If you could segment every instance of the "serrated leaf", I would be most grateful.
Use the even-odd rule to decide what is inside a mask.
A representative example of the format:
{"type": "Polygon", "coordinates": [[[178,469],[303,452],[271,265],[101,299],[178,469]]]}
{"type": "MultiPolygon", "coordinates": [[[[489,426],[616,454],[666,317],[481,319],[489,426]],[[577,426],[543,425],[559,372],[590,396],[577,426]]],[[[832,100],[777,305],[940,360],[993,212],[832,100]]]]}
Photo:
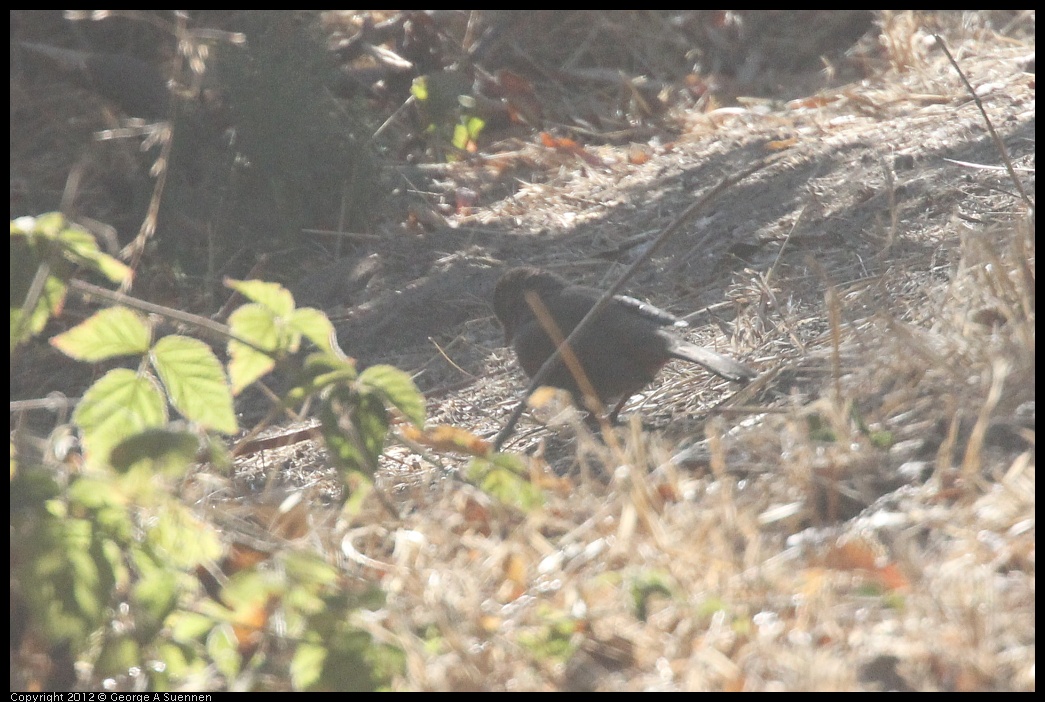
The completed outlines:
{"type": "Polygon", "coordinates": [[[267,352],[274,353],[278,350],[280,345],[281,331],[276,316],[271,309],[259,304],[251,303],[240,307],[233,312],[229,319],[229,325],[232,332],[238,337],[250,342],[255,346],[267,352]]]}
{"type": "Polygon", "coordinates": [[[219,538],[213,527],[199,519],[188,506],[175,500],[169,500],[158,513],[147,533],[147,540],[169,565],[175,568],[187,570],[205,562],[217,560],[221,555],[223,549],[219,538]]]}
{"type": "Polygon", "coordinates": [[[408,374],[401,370],[389,365],[375,365],[363,371],[359,377],[359,383],[378,392],[384,400],[396,408],[410,421],[419,427],[423,427],[425,422],[425,409],[423,396],[419,391],[408,374]]]}
{"type": "Polygon", "coordinates": [[[331,353],[336,353],[332,340],[335,334],[334,326],[323,311],[312,308],[301,308],[293,311],[288,320],[288,327],[306,337],[321,350],[331,353]]]}
{"type": "Polygon", "coordinates": [[[74,263],[100,273],[114,283],[121,283],[133,276],[132,269],[118,260],[101,251],[94,236],[90,233],[77,227],[71,226],[63,229],[55,239],[63,251],[63,256],[74,263]]]}
{"type": "Polygon", "coordinates": [[[287,289],[277,283],[255,280],[244,281],[240,280],[226,279],[225,284],[256,304],[261,305],[279,317],[287,317],[294,311],[295,307],[293,296],[287,289]]]}
{"type": "Polygon", "coordinates": [[[140,355],[148,351],[151,338],[150,326],[143,316],[129,309],[121,307],[114,307],[99,311],[71,329],[50,339],[50,344],[73,359],[85,362],[97,362],[125,355],[140,355]]]}
{"type": "Polygon", "coordinates": [[[21,590],[32,613],[30,620],[36,622],[44,636],[52,642],[69,642],[74,650],[83,650],[87,637],[99,627],[106,616],[116,578],[110,560],[103,551],[103,539],[96,524],[89,519],[55,518],[46,517],[36,523],[19,547],[23,558],[11,566],[17,571],[16,580],[25,585],[21,590]]]}
{"type": "Polygon", "coordinates": [[[46,245],[37,245],[31,236],[12,236],[10,240],[9,282],[10,286],[10,350],[29,338],[41,332],[52,315],[59,313],[64,303],[67,287],[59,274],[64,268],[62,261],[50,262],[41,250],[46,250],[46,245]],[[46,275],[38,297],[32,300],[28,299],[37,274],[46,275]]]}
{"type": "Polygon", "coordinates": [[[329,387],[333,387],[340,384],[345,385],[357,379],[354,361],[328,352],[316,352],[308,355],[302,365],[302,369],[296,384],[286,392],[285,399],[290,406],[298,406],[308,397],[329,387]]]}
{"type": "Polygon", "coordinates": [[[199,445],[199,441],[195,435],[189,432],[172,430],[167,428],[156,428],[143,431],[122,441],[113,448],[110,455],[110,462],[115,469],[122,472],[127,471],[140,462],[148,460],[151,473],[163,474],[173,478],[181,477],[195,460],[199,445]]]}
{"type": "Polygon", "coordinates": [[[112,282],[121,283],[133,276],[133,271],[127,266],[113,257],[101,251],[93,234],[77,226],[69,224],[61,213],[49,213],[35,218],[27,217],[13,221],[11,233],[28,237],[36,245],[47,242],[48,259],[53,265],[57,265],[59,257],[79,266],[83,266],[103,274],[112,282]]]}
{"type": "Polygon", "coordinates": [[[228,368],[233,395],[236,395],[248,386],[272,370],[275,365],[275,359],[281,336],[277,325],[276,318],[272,311],[258,304],[247,304],[234,311],[229,320],[230,329],[234,334],[271,353],[264,353],[237,341],[231,339],[228,344],[228,352],[230,360],[228,368]]]}
{"type": "Polygon", "coordinates": [[[84,435],[84,444],[88,459],[96,465],[107,464],[112,447],[124,439],[145,429],[162,426],[167,421],[166,402],[155,378],[126,369],[114,369],[95,382],[86,392],[74,412],[73,420],[81,429],[84,435]]]}
{"type": "Polygon", "coordinates": [[[389,421],[384,404],[379,397],[371,394],[364,394],[359,397],[359,404],[351,416],[353,425],[357,428],[358,434],[367,453],[368,465],[376,468],[378,459],[382,453],[389,426],[389,421]]]}
{"type": "Polygon", "coordinates": [[[382,450],[388,427],[388,419],[384,404],[376,394],[369,393],[361,394],[344,389],[339,392],[333,392],[325,399],[320,408],[321,430],[332,457],[341,470],[358,472],[372,477],[377,467],[377,460],[382,450]]]}
{"type": "Polygon", "coordinates": [[[102,253],[93,259],[88,266],[107,278],[111,282],[117,284],[122,284],[126,281],[132,278],[134,273],[132,269],[117,259],[107,254],[102,253]]]}
{"type": "Polygon", "coordinates": [[[171,335],[158,340],[150,353],[151,360],[167,390],[173,406],[186,418],[206,428],[229,434],[238,431],[231,392],[220,363],[208,346],[201,341],[180,335],[171,335]]]}
{"type": "MultiPolygon", "coordinates": [[[[67,287],[63,281],[53,276],[48,276],[44,283],[43,291],[30,310],[25,311],[19,306],[11,306],[10,311],[10,326],[11,330],[10,347],[12,351],[20,344],[41,332],[45,327],[51,316],[58,313],[64,303],[67,287]]],[[[12,302],[25,301],[12,295],[12,302]]]]}

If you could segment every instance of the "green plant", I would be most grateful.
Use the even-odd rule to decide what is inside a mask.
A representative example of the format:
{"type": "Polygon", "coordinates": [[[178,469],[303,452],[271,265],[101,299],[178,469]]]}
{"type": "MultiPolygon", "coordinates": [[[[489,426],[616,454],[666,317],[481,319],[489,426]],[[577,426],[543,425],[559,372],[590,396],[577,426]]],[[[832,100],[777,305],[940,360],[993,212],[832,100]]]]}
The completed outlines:
{"type": "MultiPolygon", "coordinates": [[[[360,372],[336,350],[331,322],[318,310],[296,308],[289,293],[277,285],[255,281],[227,282],[249,301],[231,315],[228,327],[197,319],[202,329],[223,335],[227,344],[227,364],[203,341],[181,334],[160,335],[150,313],[192,323],[192,316],[156,307],[73,279],[77,268],[100,273],[115,284],[128,280],[131,271],[99,250],[91,236],[53,214],[11,223],[11,343],[13,351],[62,310],[69,290],[90,291],[119,302],[51,339],[52,345],[75,360],[96,363],[132,358],[136,368],[113,368],[96,381],[78,402],[71,417],[82,439],[82,461],[70,453],[63,463],[53,448],[33,450],[40,444],[20,435],[11,444],[12,601],[17,614],[15,646],[42,647],[70,665],[64,678],[52,670],[50,680],[71,678],[72,661],[90,662],[93,678],[132,686],[134,674],[147,676],[147,689],[164,690],[193,681],[198,686],[221,686],[212,678],[216,669],[228,686],[274,664],[269,616],[278,608],[297,644],[286,664],[298,689],[372,689],[386,684],[402,663],[393,647],[378,645],[352,622],[353,611],[376,603],[376,588],[346,589],[334,568],[316,556],[289,548],[234,572],[212,592],[203,576],[223,554],[222,533],[180,498],[176,487],[196,461],[212,461],[223,454],[221,437],[237,430],[232,398],[281,363],[290,363],[306,339],[319,349],[305,360],[305,370],[283,400],[287,405],[318,398],[325,436],[346,483],[365,496],[387,434],[391,407],[416,426],[424,425],[424,401],[405,373],[384,365],[360,372]],[[171,408],[185,421],[181,427],[168,421],[171,408]]],[[[35,679],[26,682],[47,687],[46,681],[35,679]]]]}

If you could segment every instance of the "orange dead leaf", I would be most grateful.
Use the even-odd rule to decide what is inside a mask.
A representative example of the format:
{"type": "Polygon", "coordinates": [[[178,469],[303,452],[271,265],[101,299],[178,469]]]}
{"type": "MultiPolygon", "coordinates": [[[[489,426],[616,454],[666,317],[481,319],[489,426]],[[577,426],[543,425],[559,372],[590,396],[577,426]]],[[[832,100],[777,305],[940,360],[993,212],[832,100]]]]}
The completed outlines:
{"type": "Polygon", "coordinates": [[[798,143],[798,138],[790,138],[790,139],[770,141],[766,144],[766,148],[771,151],[780,151],[791,147],[798,143]]]}
{"type": "Polygon", "coordinates": [[[628,162],[634,165],[641,165],[649,161],[651,157],[650,151],[647,147],[640,145],[630,145],[628,152],[628,162]]]}
{"type": "Polygon", "coordinates": [[[264,601],[242,608],[237,614],[236,619],[231,625],[236,640],[239,653],[245,659],[252,657],[263,640],[264,630],[271,615],[280,601],[279,597],[270,594],[264,601]]]}
{"type": "Polygon", "coordinates": [[[420,430],[410,425],[403,425],[398,428],[405,439],[441,451],[460,452],[479,457],[487,457],[490,452],[490,446],[488,442],[466,430],[447,425],[436,425],[420,430]]]}
{"type": "Polygon", "coordinates": [[[519,588],[525,588],[528,581],[526,563],[524,559],[517,554],[511,554],[504,559],[502,566],[502,570],[504,578],[515,585],[519,588]]]}
{"type": "Polygon", "coordinates": [[[234,543],[231,548],[228,555],[223,560],[221,566],[222,571],[227,577],[246,569],[252,567],[269,559],[272,554],[241,543],[234,543]]]}
{"type": "Polygon", "coordinates": [[[575,156],[593,167],[604,167],[605,165],[603,161],[597,157],[587,152],[583,147],[573,140],[566,138],[557,138],[546,132],[540,132],[541,144],[548,148],[554,149],[560,152],[575,156]]]}
{"type": "Polygon", "coordinates": [[[907,587],[910,583],[896,564],[887,561],[883,552],[864,539],[852,539],[838,543],[825,554],[824,563],[827,567],[842,571],[858,570],[867,572],[882,586],[893,590],[907,587]]]}

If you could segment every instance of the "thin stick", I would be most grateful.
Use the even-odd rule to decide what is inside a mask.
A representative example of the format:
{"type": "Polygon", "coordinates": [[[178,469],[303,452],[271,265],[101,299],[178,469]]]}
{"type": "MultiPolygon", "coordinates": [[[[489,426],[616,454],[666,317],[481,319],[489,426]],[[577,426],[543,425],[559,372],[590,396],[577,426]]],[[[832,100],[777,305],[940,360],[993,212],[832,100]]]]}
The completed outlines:
{"type": "Polygon", "coordinates": [[[934,38],[947,57],[971,95],[982,115],[991,136],[1002,157],[1003,161],[1011,179],[1027,207],[1033,210],[1034,205],[1016,174],[1005,144],[995,130],[991,121],[978,95],[952,55],[944,41],[938,34],[933,34],[934,38]]]}

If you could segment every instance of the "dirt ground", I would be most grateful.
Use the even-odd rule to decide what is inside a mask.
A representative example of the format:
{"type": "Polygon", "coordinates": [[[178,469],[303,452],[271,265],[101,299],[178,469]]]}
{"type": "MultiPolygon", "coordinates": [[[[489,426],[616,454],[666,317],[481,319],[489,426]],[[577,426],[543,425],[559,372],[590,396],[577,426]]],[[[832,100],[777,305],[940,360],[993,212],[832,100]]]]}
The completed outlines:
{"type": "MultiPolygon", "coordinates": [[[[972,320],[993,320],[997,307],[968,276],[993,260],[1033,263],[1033,225],[975,102],[929,35],[907,37],[917,64],[786,101],[761,99],[678,117],[678,135],[640,145],[648,159],[632,163],[630,145],[587,147],[591,160],[520,146],[545,177],[517,183],[510,196],[447,218],[449,226],[418,237],[386,237],[352,263],[379,269],[338,327],[349,354],[409,369],[428,396],[430,419],[493,438],[526,384],[488,308],[493,282],[507,266],[530,263],[599,287],[611,283],[675,215],[719,181],[776,153],[778,161],[722,193],[636,273],[625,289],[691,320],[693,340],[743,359],[762,375],[742,391],[686,367],[673,366],[624,410],[631,423],[607,446],[546,406],[528,416],[505,449],[533,456],[535,469],[565,476],[541,514],[509,519],[480,494],[463,489],[412,451],[390,452],[389,484],[409,513],[403,528],[422,535],[423,548],[409,556],[391,547],[393,526],[372,527],[369,555],[398,565],[386,576],[402,590],[400,604],[434,598],[458,639],[414,671],[408,686],[437,689],[1033,689],[1034,625],[1033,426],[1034,403],[1033,314],[1012,345],[972,320]],[[560,617],[573,623],[574,654],[560,662],[518,642],[551,636],[560,617]]],[[[1004,142],[1024,188],[1034,191],[1034,75],[1025,70],[1034,45],[996,41],[972,32],[951,46],[1004,142]]],[[[484,180],[473,164],[449,166],[431,195],[451,201],[455,190],[484,180]]],[[[313,486],[317,456],[307,456],[299,474],[313,486]]]]}

